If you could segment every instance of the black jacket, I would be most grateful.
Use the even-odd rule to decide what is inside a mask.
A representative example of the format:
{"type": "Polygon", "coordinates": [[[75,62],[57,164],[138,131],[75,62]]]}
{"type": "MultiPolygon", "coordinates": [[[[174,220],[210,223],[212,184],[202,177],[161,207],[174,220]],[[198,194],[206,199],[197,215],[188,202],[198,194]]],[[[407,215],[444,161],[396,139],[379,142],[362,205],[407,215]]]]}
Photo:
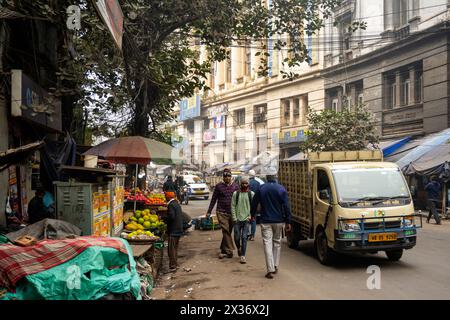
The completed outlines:
{"type": "Polygon", "coordinates": [[[166,220],[167,225],[167,229],[169,236],[181,236],[183,233],[183,219],[182,210],[180,204],[175,200],[174,200],[169,203],[168,208],[166,220]]]}
{"type": "Polygon", "coordinates": [[[35,196],[31,200],[28,205],[28,210],[27,210],[29,218],[29,224],[33,224],[46,218],[49,218],[50,216],[45,206],[42,198],[35,196]]]}
{"type": "Polygon", "coordinates": [[[164,192],[168,191],[177,192],[177,186],[174,182],[173,180],[167,180],[163,185],[163,190],[164,192]]]}

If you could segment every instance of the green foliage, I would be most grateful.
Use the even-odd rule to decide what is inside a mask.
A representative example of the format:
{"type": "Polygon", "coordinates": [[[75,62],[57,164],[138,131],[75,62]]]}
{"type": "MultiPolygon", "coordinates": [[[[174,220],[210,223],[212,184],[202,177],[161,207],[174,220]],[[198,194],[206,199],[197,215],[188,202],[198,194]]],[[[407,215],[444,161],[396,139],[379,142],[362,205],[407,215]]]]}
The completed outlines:
{"type": "MultiPolygon", "coordinates": [[[[228,47],[242,44],[251,40],[251,46],[259,48],[256,56],[263,58],[258,72],[265,77],[268,73],[268,39],[272,37],[274,50],[286,50],[290,53],[283,63],[291,67],[297,67],[308,58],[308,51],[304,40],[306,35],[317,34],[324,25],[324,20],[331,16],[333,8],[341,4],[342,0],[272,0],[272,5],[269,9],[262,0],[119,0],[124,16],[124,29],[122,51],[117,49],[109,32],[97,14],[92,1],[84,0],[48,1],[44,0],[26,1],[7,1],[11,9],[42,18],[56,25],[64,40],[64,45],[58,51],[58,85],[54,90],[56,95],[76,97],[75,108],[82,110],[76,115],[84,115],[84,109],[89,111],[89,126],[74,125],[75,130],[88,127],[94,134],[115,136],[123,134],[150,136],[158,135],[159,125],[173,119],[173,107],[182,99],[191,96],[202,89],[207,89],[205,81],[213,63],[226,59],[229,55],[228,47]],[[70,5],[79,5],[82,13],[81,30],[75,31],[68,30],[66,26],[66,8],[70,5]],[[209,52],[206,61],[200,61],[198,51],[193,44],[203,44],[209,52]]],[[[293,72],[284,72],[283,78],[293,79],[298,76],[293,72]]],[[[359,25],[351,24],[354,29],[359,25]]]]}
{"type": "Polygon", "coordinates": [[[309,109],[307,118],[309,125],[305,141],[301,143],[300,148],[301,152],[332,151],[359,150],[367,149],[368,144],[374,145],[378,143],[378,137],[375,131],[374,120],[372,114],[366,109],[364,105],[358,105],[351,110],[347,107],[342,111],[338,112],[328,109],[318,112],[309,109]]]}

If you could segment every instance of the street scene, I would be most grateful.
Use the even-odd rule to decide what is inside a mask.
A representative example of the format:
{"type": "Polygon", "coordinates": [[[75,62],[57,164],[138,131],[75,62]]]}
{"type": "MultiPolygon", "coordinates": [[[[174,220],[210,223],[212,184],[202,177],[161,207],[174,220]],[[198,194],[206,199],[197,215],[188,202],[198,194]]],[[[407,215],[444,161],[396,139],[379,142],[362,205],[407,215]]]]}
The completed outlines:
{"type": "Polygon", "coordinates": [[[0,300],[111,300],[183,303],[170,311],[182,316],[212,311],[188,302],[247,300],[256,302],[239,314],[269,316],[268,305],[256,306],[258,300],[450,300],[450,250],[450,80],[450,0],[238,0],[147,0],[4,1],[0,1],[0,63],[2,80],[0,94],[0,300]]]}

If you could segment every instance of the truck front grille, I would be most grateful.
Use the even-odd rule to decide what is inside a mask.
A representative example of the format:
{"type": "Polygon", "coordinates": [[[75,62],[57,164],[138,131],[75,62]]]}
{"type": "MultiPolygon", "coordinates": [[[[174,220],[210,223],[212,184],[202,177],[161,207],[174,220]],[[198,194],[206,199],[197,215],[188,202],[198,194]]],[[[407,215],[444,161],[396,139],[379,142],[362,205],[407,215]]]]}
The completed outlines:
{"type": "MultiPolygon", "coordinates": [[[[364,228],[365,230],[382,229],[383,227],[383,223],[381,222],[368,222],[364,223],[364,228]]],[[[401,221],[386,221],[384,225],[385,228],[388,229],[400,228],[401,226],[401,221]]]]}

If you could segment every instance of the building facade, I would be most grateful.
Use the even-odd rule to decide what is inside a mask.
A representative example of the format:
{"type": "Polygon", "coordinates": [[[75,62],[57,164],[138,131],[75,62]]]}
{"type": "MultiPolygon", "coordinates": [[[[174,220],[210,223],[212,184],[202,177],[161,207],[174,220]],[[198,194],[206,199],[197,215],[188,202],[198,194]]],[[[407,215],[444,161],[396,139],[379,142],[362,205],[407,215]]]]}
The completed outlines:
{"type": "Polygon", "coordinates": [[[357,103],[364,103],[374,114],[379,134],[384,141],[410,135],[422,135],[443,130],[449,126],[450,116],[449,86],[450,82],[449,63],[449,0],[375,0],[371,1],[351,0],[344,2],[335,12],[333,17],[326,22],[324,48],[324,69],[321,74],[325,79],[325,107],[331,109],[340,110],[345,106],[351,106],[357,103]],[[354,20],[367,22],[366,30],[358,30],[353,33],[349,33],[346,26],[354,20]]]}

